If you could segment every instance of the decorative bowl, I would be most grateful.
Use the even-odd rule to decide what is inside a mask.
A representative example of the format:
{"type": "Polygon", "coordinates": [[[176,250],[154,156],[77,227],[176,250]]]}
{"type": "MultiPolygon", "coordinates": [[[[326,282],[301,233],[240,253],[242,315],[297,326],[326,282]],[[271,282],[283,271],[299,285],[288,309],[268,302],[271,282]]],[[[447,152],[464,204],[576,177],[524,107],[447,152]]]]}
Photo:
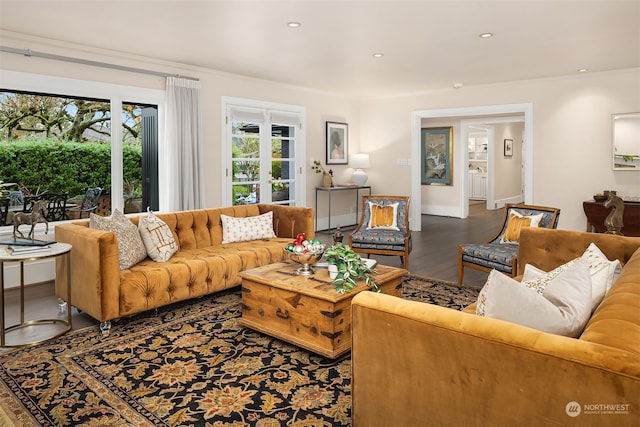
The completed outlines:
{"type": "Polygon", "coordinates": [[[324,245],[322,248],[312,252],[310,251],[306,253],[298,253],[290,251],[284,249],[286,256],[292,261],[301,265],[296,271],[296,274],[305,276],[310,275],[316,273],[312,266],[314,264],[318,262],[322,257],[324,253],[324,245]]]}
{"type": "Polygon", "coordinates": [[[594,195],[593,197],[595,202],[603,202],[607,200],[608,198],[608,196],[602,195],[594,195]]]}

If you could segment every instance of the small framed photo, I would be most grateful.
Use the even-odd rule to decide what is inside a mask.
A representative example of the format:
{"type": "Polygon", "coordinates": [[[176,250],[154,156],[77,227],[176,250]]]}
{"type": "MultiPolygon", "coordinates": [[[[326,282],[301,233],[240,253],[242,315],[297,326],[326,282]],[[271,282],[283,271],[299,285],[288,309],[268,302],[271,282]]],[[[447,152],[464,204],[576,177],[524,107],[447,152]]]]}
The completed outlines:
{"type": "Polygon", "coordinates": [[[348,164],[348,124],[344,123],[330,122],[326,122],[326,165],[335,164],[348,164]]]}
{"type": "Polygon", "coordinates": [[[511,139],[504,139],[504,156],[509,157],[509,156],[513,156],[513,140],[511,139]]]}

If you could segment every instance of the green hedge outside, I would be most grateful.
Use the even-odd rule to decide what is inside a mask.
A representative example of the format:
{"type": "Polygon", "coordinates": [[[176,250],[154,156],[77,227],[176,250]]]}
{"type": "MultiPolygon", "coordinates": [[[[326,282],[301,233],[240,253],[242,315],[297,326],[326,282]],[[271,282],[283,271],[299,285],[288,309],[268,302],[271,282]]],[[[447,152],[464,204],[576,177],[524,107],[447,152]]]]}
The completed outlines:
{"type": "MultiPolygon", "coordinates": [[[[97,143],[62,142],[49,140],[19,141],[0,140],[0,181],[22,184],[33,194],[48,191],[56,193],[67,192],[70,197],[83,195],[88,187],[101,187],[105,193],[111,191],[111,148],[109,144],[97,143]]],[[[142,151],[140,146],[124,145],[123,150],[123,170],[125,182],[142,183],[142,151]]]]}

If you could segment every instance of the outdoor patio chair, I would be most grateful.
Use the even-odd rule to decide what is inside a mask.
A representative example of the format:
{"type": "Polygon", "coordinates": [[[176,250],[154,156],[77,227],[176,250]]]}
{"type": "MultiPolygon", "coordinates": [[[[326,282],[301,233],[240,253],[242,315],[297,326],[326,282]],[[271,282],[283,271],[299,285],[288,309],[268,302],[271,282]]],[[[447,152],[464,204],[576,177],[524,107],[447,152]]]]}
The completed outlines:
{"type": "Polygon", "coordinates": [[[93,188],[88,188],[80,205],[76,207],[72,207],[67,209],[67,213],[77,213],[79,219],[83,217],[83,214],[87,213],[87,217],[89,217],[90,213],[94,213],[98,206],[98,202],[103,188],[97,187],[93,188]]]}
{"type": "Polygon", "coordinates": [[[8,225],[7,224],[7,220],[10,204],[10,199],[7,197],[0,199],[0,226],[8,225]]]}
{"type": "Polygon", "coordinates": [[[354,252],[365,253],[369,258],[371,254],[400,256],[404,268],[408,270],[409,262],[409,254],[411,250],[411,233],[409,227],[409,197],[401,196],[364,196],[362,214],[360,221],[355,230],[349,237],[349,243],[354,252]]]}
{"type": "Polygon", "coordinates": [[[497,234],[485,242],[478,244],[460,244],[458,251],[459,264],[458,275],[458,284],[462,284],[464,272],[464,266],[479,270],[488,272],[494,269],[504,273],[512,277],[516,275],[517,269],[517,263],[519,230],[523,226],[534,226],[548,228],[556,228],[560,213],[560,209],[555,208],[522,204],[506,204],[504,220],[497,234]]]}
{"type": "Polygon", "coordinates": [[[47,200],[47,209],[45,215],[46,220],[50,222],[55,221],[67,220],[66,209],[66,202],[68,197],[68,193],[54,193],[46,192],[39,195],[33,196],[26,196],[24,199],[24,205],[23,212],[31,212],[33,208],[34,203],[39,200],[47,200]]]}

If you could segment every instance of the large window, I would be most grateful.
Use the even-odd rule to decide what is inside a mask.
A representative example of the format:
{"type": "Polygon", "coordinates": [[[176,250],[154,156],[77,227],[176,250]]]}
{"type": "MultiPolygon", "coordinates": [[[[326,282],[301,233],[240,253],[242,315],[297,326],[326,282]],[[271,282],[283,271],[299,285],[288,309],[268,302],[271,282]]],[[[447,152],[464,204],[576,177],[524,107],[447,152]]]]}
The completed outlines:
{"type": "Polygon", "coordinates": [[[117,208],[128,213],[139,212],[149,207],[157,211],[159,203],[158,178],[158,150],[159,126],[158,101],[163,95],[157,91],[149,91],[97,83],[44,77],[57,90],[62,87],[65,92],[42,91],[42,83],[35,85],[30,84],[30,74],[2,72],[3,87],[0,92],[0,180],[17,184],[12,190],[21,192],[24,197],[44,193],[66,194],[69,217],[73,217],[73,206],[80,203],[87,187],[102,187],[103,195],[98,213],[109,214],[111,210],[117,208]],[[36,85],[40,92],[27,91],[36,85]],[[109,92],[108,98],[98,96],[109,92]]]}

